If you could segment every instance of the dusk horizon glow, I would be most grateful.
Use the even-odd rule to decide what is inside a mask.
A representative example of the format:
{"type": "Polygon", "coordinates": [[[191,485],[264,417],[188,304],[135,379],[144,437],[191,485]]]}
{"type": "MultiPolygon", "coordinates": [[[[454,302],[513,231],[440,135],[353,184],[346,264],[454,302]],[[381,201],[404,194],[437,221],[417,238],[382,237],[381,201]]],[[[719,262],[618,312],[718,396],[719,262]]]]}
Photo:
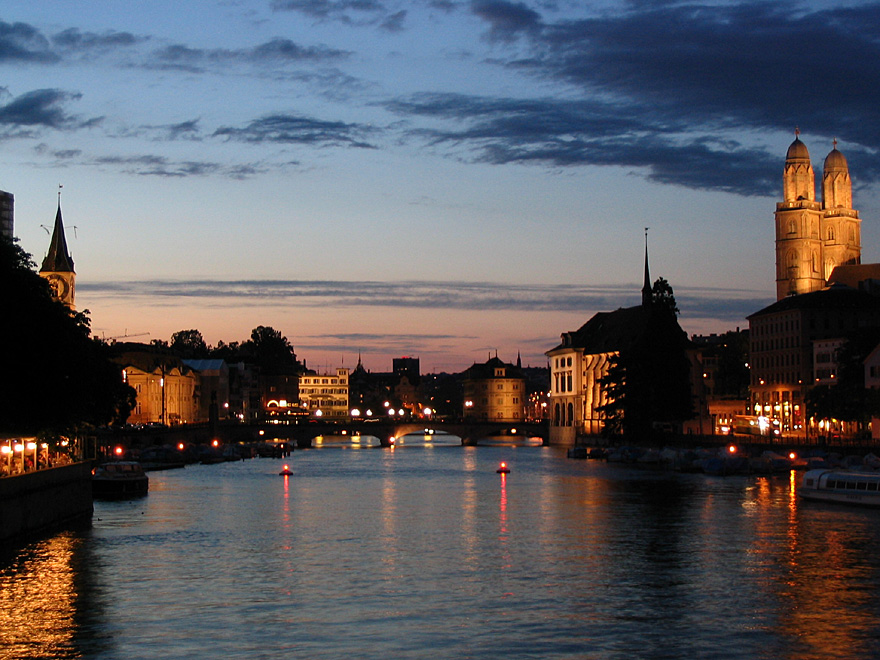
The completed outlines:
{"type": "Polygon", "coordinates": [[[348,3],[329,0],[238,0],[188,6],[163,1],[124,7],[104,1],[81,6],[38,0],[0,12],[0,138],[4,152],[0,188],[15,195],[15,236],[39,264],[48,246],[59,183],[66,231],[77,274],[77,309],[89,309],[95,336],[169,340],[176,330],[198,329],[210,344],[246,340],[258,324],[279,329],[311,368],[354,367],[360,353],[367,369],[388,372],[393,356],[419,356],[423,372],[460,371],[497,353],[503,360],[544,367],[544,353],[597,312],[639,304],[646,227],[649,231],[651,278],[664,277],[673,287],[687,334],[721,333],[747,326],[746,316],[775,300],[773,211],[781,196],[784,155],[798,125],[818,174],[835,138],[848,161],[862,224],[862,262],[880,262],[878,125],[880,4],[873,2],[716,2],[705,4],[666,2],[529,3],[500,0],[348,3]]]}

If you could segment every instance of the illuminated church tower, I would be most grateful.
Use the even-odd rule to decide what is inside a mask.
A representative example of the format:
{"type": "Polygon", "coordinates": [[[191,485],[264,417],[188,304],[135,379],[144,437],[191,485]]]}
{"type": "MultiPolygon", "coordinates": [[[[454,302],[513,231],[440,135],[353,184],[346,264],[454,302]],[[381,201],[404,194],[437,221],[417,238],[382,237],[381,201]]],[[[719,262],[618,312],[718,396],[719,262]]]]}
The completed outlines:
{"type": "Polygon", "coordinates": [[[48,280],[55,299],[74,309],[75,297],[75,280],[74,263],[69,253],[64,230],[60,205],[60,194],[53,232],[49,249],[42,263],[40,275],[48,280]]]}
{"type": "Polygon", "coordinates": [[[783,201],[778,203],[775,214],[776,236],[776,266],[777,300],[789,295],[806,293],[824,288],[831,272],[837,265],[860,264],[860,222],[857,211],[852,209],[851,183],[846,160],[835,145],[824,162],[822,188],[822,202],[816,201],[814,173],[806,145],[801,141],[797,135],[787,152],[783,176],[783,201]]]}

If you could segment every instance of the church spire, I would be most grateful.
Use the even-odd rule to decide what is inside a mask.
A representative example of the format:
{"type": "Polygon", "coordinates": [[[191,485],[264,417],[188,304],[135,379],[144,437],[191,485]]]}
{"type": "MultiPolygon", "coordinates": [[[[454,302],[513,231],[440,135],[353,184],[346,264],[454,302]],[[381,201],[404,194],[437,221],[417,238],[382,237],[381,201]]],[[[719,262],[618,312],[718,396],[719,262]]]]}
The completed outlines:
{"type": "Polygon", "coordinates": [[[648,226],[645,229],[645,253],[644,276],[644,281],[642,291],[642,306],[646,307],[650,305],[652,300],[652,289],[650,280],[648,254],[648,226]]]}
{"type": "Polygon", "coordinates": [[[53,232],[49,249],[42,263],[41,272],[74,272],[74,264],[69,252],[65,235],[60,204],[60,190],[53,232]]]}
{"type": "Polygon", "coordinates": [[[54,299],[74,310],[75,298],[75,277],[74,264],[69,252],[65,235],[60,204],[60,185],[59,187],[59,196],[54,227],[49,249],[43,261],[39,274],[48,281],[54,299]]]}

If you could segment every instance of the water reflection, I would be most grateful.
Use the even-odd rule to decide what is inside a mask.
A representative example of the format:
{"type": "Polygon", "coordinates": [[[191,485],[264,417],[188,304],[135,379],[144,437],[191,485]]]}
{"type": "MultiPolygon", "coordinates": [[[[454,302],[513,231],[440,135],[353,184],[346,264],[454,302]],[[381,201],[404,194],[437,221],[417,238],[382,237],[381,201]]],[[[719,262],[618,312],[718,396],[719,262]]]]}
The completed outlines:
{"type": "Polygon", "coordinates": [[[278,477],[279,462],[266,459],[156,473],[149,497],[134,503],[98,504],[91,532],[63,534],[31,546],[0,562],[0,658],[201,658],[312,657],[420,658],[430,653],[444,658],[721,657],[737,659],[871,657],[880,631],[880,512],[799,503],[793,478],[710,477],[644,472],[584,461],[569,461],[552,448],[428,447],[402,450],[297,452],[289,460],[295,476],[278,477]],[[501,459],[511,464],[511,475],[495,473],[501,459]]]}
{"type": "Polygon", "coordinates": [[[102,606],[95,590],[93,558],[88,549],[87,532],[68,531],[30,545],[14,555],[0,558],[0,657],[21,659],[68,658],[88,657],[103,648],[102,636],[94,633],[102,612],[102,606]]]}

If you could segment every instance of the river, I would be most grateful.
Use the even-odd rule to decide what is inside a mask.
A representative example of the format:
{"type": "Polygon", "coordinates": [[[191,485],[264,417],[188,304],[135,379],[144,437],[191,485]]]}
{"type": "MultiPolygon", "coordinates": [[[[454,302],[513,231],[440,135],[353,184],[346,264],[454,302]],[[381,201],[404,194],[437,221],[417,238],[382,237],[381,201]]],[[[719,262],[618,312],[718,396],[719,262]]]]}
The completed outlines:
{"type": "Polygon", "coordinates": [[[149,496],[129,502],[96,502],[92,529],[60,533],[0,558],[0,658],[193,659],[258,658],[774,658],[880,658],[880,512],[797,501],[794,476],[728,477],[652,472],[597,462],[569,460],[562,449],[538,447],[405,446],[392,449],[327,447],[296,452],[285,461],[260,459],[152,473],[149,496]],[[510,475],[496,474],[500,460],[510,464],[510,475]],[[284,461],[294,476],[278,476],[284,461]]]}

